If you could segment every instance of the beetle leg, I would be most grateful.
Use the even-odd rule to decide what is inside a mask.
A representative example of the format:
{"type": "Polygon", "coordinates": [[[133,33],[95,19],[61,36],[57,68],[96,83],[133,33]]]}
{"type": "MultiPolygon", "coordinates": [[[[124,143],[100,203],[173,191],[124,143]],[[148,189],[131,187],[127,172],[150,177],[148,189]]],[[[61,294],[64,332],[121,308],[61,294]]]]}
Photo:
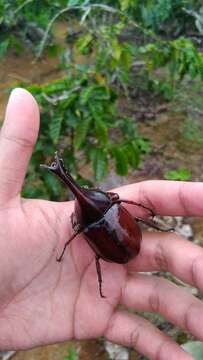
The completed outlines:
{"type": "Polygon", "coordinates": [[[155,215],[155,214],[152,209],[149,208],[140,203],[135,202],[130,200],[123,199],[119,199],[114,202],[122,202],[126,203],[140,207],[141,207],[149,211],[152,217],[156,216],[155,215]]]}
{"type": "Polygon", "coordinates": [[[75,213],[72,213],[70,217],[71,219],[71,224],[74,231],[76,232],[80,229],[80,225],[77,221],[77,219],[75,213]]]}
{"type": "Polygon", "coordinates": [[[100,258],[97,254],[95,257],[96,267],[98,277],[99,287],[100,296],[103,298],[105,298],[105,297],[102,293],[102,277],[101,270],[100,261],[99,263],[100,258]]]}
{"type": "Polygon", "coordinates": [[[119,199],[119,195],[116,193],[111,192],[107,192],[107,193],[110,197],[112,201],[120,200],[119,199]]]}
{"type": "Polygon", "coordinates": [[[77,235],[83,231],[84,230],[80,228],[77,232],[75,232],[65,244],[63,250],[61,254],[56,260],[59,262],[61,262],[65,251],[67,247],[70,243],[77,235]]]}
{"type": "Polygon", "coordinates": [[[134,218],[136,219],[134,220],[139,221],[147,225],[148,225],[148,226],[160,231],[170,232],[171,231],[175,231],[175,229],[173,227],[169,228],[162,228],[160,227],[153,221],[148,220],[137,217],[134,218]]]}

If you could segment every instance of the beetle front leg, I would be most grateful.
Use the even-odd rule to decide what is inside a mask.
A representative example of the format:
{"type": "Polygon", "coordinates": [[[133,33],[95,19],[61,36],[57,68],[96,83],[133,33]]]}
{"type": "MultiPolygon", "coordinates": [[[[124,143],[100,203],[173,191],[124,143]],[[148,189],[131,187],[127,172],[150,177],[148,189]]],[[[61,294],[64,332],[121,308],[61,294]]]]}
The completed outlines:
{"type": "Polygon", "coordinates": [[[155,215],[155,214],[152,209],[149,208],[140,203],[135,202],[130,200],[123,199],[119,199],[114,202],[122,202],[137,206],[137,207],[141,207],[149,211],[152,217],[156,216],[155,215]]]}
{"type": "Polygon", "coordinates": [[[95,257],[96,267],[98,277],[99,287],[100,296],[103,298],[107,298],[102,294],[102,277],[101,270],[100,261],[99,263],[100,258],[97,254],[95,257]]]}
{"type": "Polygon", "coordinates": [[[107,192],[107,193],[110,197],[113,202],[119,200],[119,195],[116,193],[111,192],[107,192]]]}
{"type": "Polygon", "coordinates": [[[65,244],[63,250],[61,254],[56,260],[59,262],[61,262],[64,254],[67,247],[74,238],[84,230],[82,229],[79,230],[73,234],[70,238],[65,244]]]}
{"type": "Polygon", "coordinates": [[[77,222],[77,218],[75,214],[76,213],[72,213],[70,217],[71,217],[71,223],[72,227],[75,232],[79,231],[81,227],[79,223],[77,222]]]}
{"type": "Polygon", "coordinates": [[[168,228],[164,229],[158,226],[154,221],[148,220],[143,219],[138,217],[135,217],[135,220],[138,221],[139,221],[155,229],[164,232],[162,231],[168,232],[175,231],[175,229],[171,227],[172,228],[168,228]]]}

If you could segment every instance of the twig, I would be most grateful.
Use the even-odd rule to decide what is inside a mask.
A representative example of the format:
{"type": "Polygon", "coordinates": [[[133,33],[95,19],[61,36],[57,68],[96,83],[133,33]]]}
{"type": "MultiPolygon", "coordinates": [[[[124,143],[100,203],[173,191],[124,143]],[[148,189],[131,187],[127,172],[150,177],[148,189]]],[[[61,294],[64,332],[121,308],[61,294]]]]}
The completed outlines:
{"type": "Polygon", "coordinates": [[[39,52],[38,50],[37,58],[41,57],[46,41],[47,41],[48,35],[53,24],[57,19],[59,17],[63,14],[69,11],[76,10],[82,10],[89,14],[92,9],[100,9],[114,14],[118,14],[118,15],[126,18],[131,25],[136,28],[142,31],[144,34],[149,36],[157,40],[160,40],[155,34],[148,30],[147,30],[130,18],[128,15],[121,11],[110,6],[101,4],[90,4],[92,5],[74,6],[69,6],[63,9],[62,9],[57,13],[55,15],[50,21],[47,27],[39,47],[39,52]]]}
{"type": "Polygon", "coordinates": [[[29,3],[33,2],[33,0],[27,0],[17,8],[13,13],[13,15],[15,15],[24,7],[29,3]]]}
{"type": "Polygon", "coordinates": [[[76,91],[80,90],[81,88],[82,87],[78,86],[74,88],[69,91],[65,92],[64,94],[57,97],[58,96],[54,97],[50,97],[45,94],[46,93],[42,93],[42,95],[45,99],[46,100],[53,105],[57,105],[58,102],[61,101],[68,99],[69,95],[76,91]]]}

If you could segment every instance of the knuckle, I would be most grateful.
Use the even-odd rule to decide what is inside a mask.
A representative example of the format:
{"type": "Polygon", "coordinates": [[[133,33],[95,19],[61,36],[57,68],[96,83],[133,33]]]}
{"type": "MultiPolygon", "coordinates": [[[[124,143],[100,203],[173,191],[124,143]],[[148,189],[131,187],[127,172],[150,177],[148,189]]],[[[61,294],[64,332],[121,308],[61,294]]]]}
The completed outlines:
{"type": "Polygon", "coordinates": [[[3,137],[4,139],[8,141],[16,144],[20,146],[20,147],[27,148],[32,148],[34,145],[34,141],[32,141],[26,138],[14,136],[9,136],[4,134],[3,137]]]}
{"type": "Polygon", "coordinates": [[[155,251],[154,259],[156,264],[157,265],[159,270],[166,271],[168,271],[168,263],[166,255],[164,250],[163,243],[160,241],[158,241],[156,250],[155,251]]]}
{"type": "Polygon", "coordinates": [[[195,257],[192,262],[190,269],[191,281],[193,285],[197,288],[202,289],[203,287],[202,278],[201,274],[202,272],[201,270],[203,262],[203,255],[198,255],[200,256],[195,257]],[[201,269],[200,267],[201,264],[201,269]]]}
{"type": "Polygon", "coordinates": [[[155,356],[155,359],[153,360],[162,360],[166,359],[166,354],[170,352],[170,348],[171,346],[172,340],[171,340],[167,338],[163,338],[160,343],[160,344],[157,349],[155,356]]]}
{"type": "Polygon", "coordinates": [[[155,209],[154,205],[150,199],[147,189],[148,189],[148,185],[150,185],[152,180],[148,180],[146,181],[142,181],[144,182],[140,183],[138,198],[140,203],[143,203],[144,205],[149,207],[153,212],[154,213],[156,213],[156,209],[155,209]]]}
{"type": "Polygon", "coordinates": [[[139,347],[139,341],[141,333],[142,324],[140,323],[138,323],[131,333],[130,340],[130,342],[131,348],[138,349],[139,347]]]}
{"type": "Polygon", "coordinates": [[[157,313],[159,313],[160,305],[159,293],[156,290],[157,287],[155,287],[152,291],[152,292],[149,297],[149,308],[150,308],[152,312],[157,313]]]}
{"type": "Polygon", "coordinates": [[[193,312],[196,308],[195,304],[194,303],[193,301],[192,304],[191,302],[184,313],[183,318],[183,326],[188,332],[192,333],[193,325],[194,321],[193,312]]]}
{"type": "Polygon", "coordinates": [[[185,215],[189,215],[189,211],[186,199],[185,192],[185,185],[184,183],[180,183],[178,193],[178,200],[182,209],[183,209],[185,215]]]}

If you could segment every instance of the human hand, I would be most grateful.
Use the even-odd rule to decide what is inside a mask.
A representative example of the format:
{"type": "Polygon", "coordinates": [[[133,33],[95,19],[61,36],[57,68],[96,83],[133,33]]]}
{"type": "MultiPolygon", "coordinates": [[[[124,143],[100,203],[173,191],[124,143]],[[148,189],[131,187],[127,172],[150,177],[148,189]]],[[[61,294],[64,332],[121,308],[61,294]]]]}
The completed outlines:
{"type": "MultiPolygon", "coordinates": [[[[171,322],[190,332],[203,341],[203,305],[200,300],[165,279],[136,272],[168,271],[183,281],[203,290],[203,250],[173,233],[144,232],[140,254],[125,266],[101,261],[105,299],[99,298],[97,278],[94,260],[95,256],[82,236],[78,236],[67,249],[62,263],[56,263],[56,257],[61,251],[65,242],[73,232],[70,220],[74,202],[53,202],[40,200],[22,199],[20,195],[28,163],[37,137],[39,125],[39,114],[37,105],[32,96],[25,90],[18,89],[13,92],[8,105],[5,119],[0,135],[0,252],[1,256],[0,269],[0,347],[4,349],[24,349],[39,345],[54,343],[71,339],[84,339],[104,336],[111,341],[135,348],[150,359],[169,359],[186,360],[191,358],[176,343],[144,319],[134,314],[118,309],[117,305],[121,304],[139,311],[147,311],[158,312],[171,322]]],[[[116,189],[120,196],[142,203],[153,209],[155,213],[163,215],[203,216],[203,184],[165,181],[147,181],[116,189]]],[[[135,207],[128,206],[129,211],[135,214],[135,207]]]]}

